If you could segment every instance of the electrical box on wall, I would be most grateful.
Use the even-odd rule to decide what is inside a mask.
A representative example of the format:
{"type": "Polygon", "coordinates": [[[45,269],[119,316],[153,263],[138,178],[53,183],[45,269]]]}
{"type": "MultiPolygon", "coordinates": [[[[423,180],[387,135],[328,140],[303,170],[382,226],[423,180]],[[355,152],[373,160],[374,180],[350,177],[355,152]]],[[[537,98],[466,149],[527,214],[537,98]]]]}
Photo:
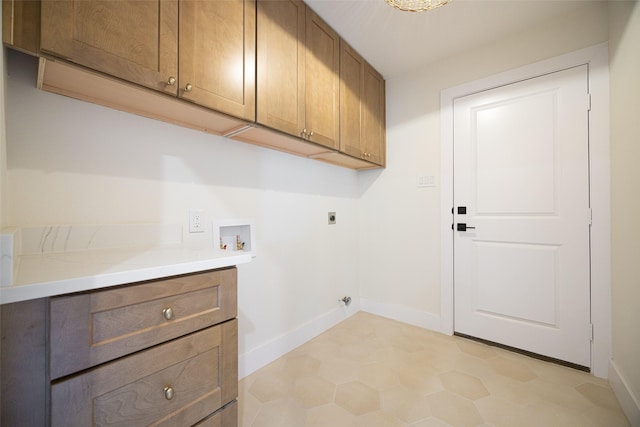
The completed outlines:
{"type": "Polygon", "coordinates": [[[256,256],[256,247],[254,238],[255,232],[254,220],[238,219],[225,220],[215,221],[213,227],[213,232],[214,244],[220,251],[232,253],[237,251],[250,252],[253,258],[256,256]]]}

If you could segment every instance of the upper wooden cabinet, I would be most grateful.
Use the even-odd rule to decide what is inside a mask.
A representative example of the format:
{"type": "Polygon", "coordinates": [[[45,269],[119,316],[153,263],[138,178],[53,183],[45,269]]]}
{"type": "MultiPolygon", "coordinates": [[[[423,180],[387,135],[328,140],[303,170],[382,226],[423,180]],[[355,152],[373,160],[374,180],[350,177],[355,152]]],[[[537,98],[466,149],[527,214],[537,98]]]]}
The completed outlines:
{"type": "Polygon", "coordinates": [[[385,87],[384,79],[356,52],[345,42],[341,40],[340,61],[340,74],[341,78],[340,93],[340,118],[341,140],[340,151],[355,157],[363,159],[381,166],[385,166],[385,149],[386,145],[385,128],[385,87]]]}
{"type": "Polygon", "coordinates": [[[81,1],[63,0],[48,0],[42,2],[40,49],[92,69],[163,92],[175,95],[206,107],[249,120],[255,120],[255,3],[249,0],[210,1],[182,0],[81,1]]]}
{"type": "Polygon", "coordinates": [[[339,120],[339,36],[310,9],[298,0],[258,0],[257,36],[257,122],[261,124],[288,134],[301,137],[329,148],[338,149],[340,137],[339,120]]]}
{"type": "Polygon", "coordinates": [[[37,88],[128,112],[266,147],[355,169],[385,167],[385,84],[383,78],[351,48],[316,13],[299,0],[3,0],[3,42],[9,47],[40,56],[37,88]]]}
{"type": "Polygon", "coordinates": [[[37,54],[39,46],[40,25],[40,2],[36,1],[8,0],[2,0],[2,25],[3,43],[15,49],[32,54],[37,54]]]}

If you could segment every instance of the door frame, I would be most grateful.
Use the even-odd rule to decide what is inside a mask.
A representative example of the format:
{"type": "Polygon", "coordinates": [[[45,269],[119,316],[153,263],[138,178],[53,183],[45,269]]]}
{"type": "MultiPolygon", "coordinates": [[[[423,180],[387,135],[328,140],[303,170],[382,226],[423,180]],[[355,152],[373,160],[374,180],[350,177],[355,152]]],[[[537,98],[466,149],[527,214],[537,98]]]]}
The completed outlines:
{"type": "Polygon", "coordinates": [[[588,83],[591,96],[591,108],[589,118],[589,137],[590,203],[592,210],[592,223],[590,232],[591,294],[591,322],[593,326],[593,339],[591,343],[591,373],[598,377],[607,378],[612,346],[611,339],[611,287],[610,202],[610,153],[609,130],[609,82],[608,45],[603,43],[519,68],[443,90],[441,96],[441,292],[440,331],[451,336],[454,331],[454,277],[452,216],[453,198],[453,102],[457,98],[584,64],[588,64],[588,83]]]}

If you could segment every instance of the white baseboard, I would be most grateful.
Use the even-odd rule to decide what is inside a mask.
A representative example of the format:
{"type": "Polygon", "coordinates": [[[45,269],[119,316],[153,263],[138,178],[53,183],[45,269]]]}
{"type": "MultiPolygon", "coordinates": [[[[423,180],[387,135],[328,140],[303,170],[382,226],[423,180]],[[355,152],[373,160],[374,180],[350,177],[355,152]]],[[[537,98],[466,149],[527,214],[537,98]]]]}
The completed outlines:
{"type": "Polygon", "coordinates": [[[633,427],[640,427],[640,402],[637,396],[633,392],[625,379],[617,367],[614,361],[610,359],[609,368],[609,381],[616,397],[624,413],[627,417],[633,427]]]}
{"type": "Polygon", "coordinates": [[[441,333],[441,321],[440,317],[431,313],[421,311],[404,306],[394,304],[382,303],[365,299],[360,299],[360,309],[366,312],[395,320],[441,333]]]}
{"type": "Polygon", "coordinates": [[[239,355],[238,366],[239,380],[247,376],[317,336],[351,316],[359,311],[359,307],[357,301],[353,301],[349,307],[344,307],[338,308],[317,317],[295,329],[243,354],[239,355]]]}

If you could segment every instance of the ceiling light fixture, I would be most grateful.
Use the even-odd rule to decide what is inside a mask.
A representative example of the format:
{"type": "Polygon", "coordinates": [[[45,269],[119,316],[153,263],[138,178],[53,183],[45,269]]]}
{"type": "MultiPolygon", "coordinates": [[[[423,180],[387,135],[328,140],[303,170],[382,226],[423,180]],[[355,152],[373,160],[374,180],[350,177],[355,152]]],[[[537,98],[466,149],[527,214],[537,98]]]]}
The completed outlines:
{"type": "Polygon", "coordinates": [[[422,12],[431,10],[444,5],[450,2],[452,0],[385,0],[385,2],[395,8],[403,11],[414,12],[422,12]]]}

